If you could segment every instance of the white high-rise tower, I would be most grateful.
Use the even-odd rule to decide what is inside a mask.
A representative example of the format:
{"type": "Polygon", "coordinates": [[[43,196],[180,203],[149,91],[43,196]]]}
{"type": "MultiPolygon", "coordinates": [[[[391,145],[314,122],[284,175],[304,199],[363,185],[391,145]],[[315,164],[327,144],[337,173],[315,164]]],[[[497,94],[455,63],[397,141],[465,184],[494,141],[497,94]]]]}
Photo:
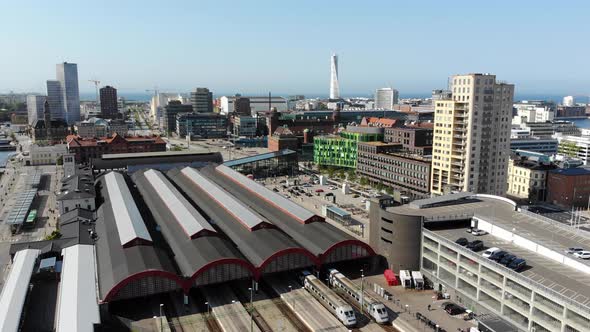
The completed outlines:
{"type": "Polygon", "coordinates": [[[339,99],[340,97],[339,87],[338,76],[338,58],[336,54],[331,55],[331,69],[330,90],[330,99],[339,99]]]}

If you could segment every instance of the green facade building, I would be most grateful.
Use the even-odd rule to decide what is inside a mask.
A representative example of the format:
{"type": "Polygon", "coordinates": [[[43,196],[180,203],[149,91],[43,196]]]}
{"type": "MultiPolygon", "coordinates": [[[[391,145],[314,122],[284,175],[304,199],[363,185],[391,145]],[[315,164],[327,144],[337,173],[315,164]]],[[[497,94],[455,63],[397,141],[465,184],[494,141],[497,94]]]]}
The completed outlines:
{"type": "Polygon", "coordinates": [[[314,163],[319,166],[332,166],[339,167],[356,168],[357,154],[357,146],[358,142],[382,141],[384,137],[383,128],[368,127],[348,126],[345,130],[336,135],[320,136],[314,137],[314,163]]]}

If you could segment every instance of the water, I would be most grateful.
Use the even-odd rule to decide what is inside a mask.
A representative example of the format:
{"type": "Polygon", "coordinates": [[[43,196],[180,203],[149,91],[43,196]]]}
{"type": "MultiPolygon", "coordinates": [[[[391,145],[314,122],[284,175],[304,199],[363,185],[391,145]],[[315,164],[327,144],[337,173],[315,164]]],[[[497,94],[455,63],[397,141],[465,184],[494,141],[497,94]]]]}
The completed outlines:
{"type": "Polygon", "coordinates": [[[15,155],[15,152],[13,151],[0,151],[0,168],[4,168],[5,167],[7,162],[14,153],[15,155]]]}
{"type": "Polygon", "coordinates": [[[586,129],[590,129],[590,119],[586,118],[582,119],[567,119],[565,120],[574,122],[577,127],[586,129]]]}

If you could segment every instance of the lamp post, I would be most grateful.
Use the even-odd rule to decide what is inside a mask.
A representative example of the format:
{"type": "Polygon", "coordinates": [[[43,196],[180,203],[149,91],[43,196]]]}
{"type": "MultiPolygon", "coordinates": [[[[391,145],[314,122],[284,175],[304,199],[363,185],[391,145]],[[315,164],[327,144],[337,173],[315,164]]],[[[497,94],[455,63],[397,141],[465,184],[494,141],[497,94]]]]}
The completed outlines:
{"type": "Polygon", "coordinates": [[[210,312],[210,309],[209,302],[205,302],[205,304],[207,307],[207,313],[209,316],[210,312]]]}
{"type": "Polygon", "coordinates": [[[364,273],[363,269],[360,270],[361,274],[361,291],[360,298],[361,314],[364,309],[364,273]]]}
{"type": "Polygon", "coordinates": [[[247,289],[250,291],[250,332],[254,331],[253,330],[253,288],[251,287],[247,289]]]}
{"type": "MultiPolygon", "coordinates": [[[[291,294],[292,290],[292,286],[290,285],[288,285],[289,290],[289,294],[290,294],[292,298],[294,296],[291,294]]],[[[295,310],[294,305],[295,303],[293,298],[292,301],[293,312],[295,310]]]]}
{"type": "Polygon", "coordinates": [[[159,306],[160,314],[160,331],[162,332],[163,330],[163,320],[162,316],[163,308],[164,304],[161,303],[159,306]]]}

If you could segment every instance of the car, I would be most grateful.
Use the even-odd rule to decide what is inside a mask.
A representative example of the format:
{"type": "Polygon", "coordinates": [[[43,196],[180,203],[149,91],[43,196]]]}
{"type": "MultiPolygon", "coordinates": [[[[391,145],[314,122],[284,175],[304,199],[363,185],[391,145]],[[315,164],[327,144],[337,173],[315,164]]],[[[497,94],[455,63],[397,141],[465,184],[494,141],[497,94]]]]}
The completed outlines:
{"type": "Polygon", "coordinates": [[[509,254],[508,252],[504,251],[500,250],[502,251],[498,251],[492,254],[489,258],[491,260],[498,262],[505,256],[509,254]]]}
{"type": "Polygon", "coordinates": [[[518,258],[514,255],[510,254],[506,255],[497,263],[504,265],[504,266],[508,266],[511,262],[517,259],[518,258]]]}
{"type": "Polygon", "coordinates": [[[485,252],[481,255],[486,258],[490,258],[493,254],[499,251],[501,251],[500,248],[494,247],[493,247],[483,251],[485,252]]]}
{"type": "Polygon", "coordinates": [[[446,305],[444,309],[448,314],[453,316],[465,313],[466,310],[462,307],[456,304],[452,303],[447,305],[446,305]]]}
{"type": "Polygon", "coordinates": [[[585,251],[585,249],[584,248],[576,247],[569,247],[571,248],[567,248],[565,251],[566,254],[575,254],[577,252],[585,251]]]}
{"type": "Polygon", "coordinates": [[[463,246],[465,246],[470,243],[469,242],[466,238],[460,238],[456,240],[455,243],[460,245],[463,246]]]}
{"type": "Polygon", "coordinates": [[[590,251],[580,251],[578,252],[573,253],[574,257],[581,259],[590,259],[590,251]]]}
{"type": "Polygon", "coordinates": [[[525,260],[521,258],[517,258],[507,265],[507,267],[515,271],[519,271],[525,267],[526,266],[526,262],[525,260]]]}
{"type": "Polygon", "coordinates": [[[466,245],[466,248],[471,250],[474,251],[479,251],[484,249],[484,245],[483,241],[479,240],[475,240],[466,245]]]}
{"type": "Polygon", "coordinates": [[[354,197],[352,198],[358,198],[361,196],[357,194],[356,194],[352,196],[354,197]]]}
{"type": "Polygon", "coordinates": [[[276,192],[280,192],[279,191],[276,187],[272,189],[274,190],[272,191],[276,192]]]}
{"type": "Polygon", "coordinates": [[[478,229],[472,229],[471,234],[475,236],[480,236],[488,234],[486,233],[488,232],[478,229]]]}

